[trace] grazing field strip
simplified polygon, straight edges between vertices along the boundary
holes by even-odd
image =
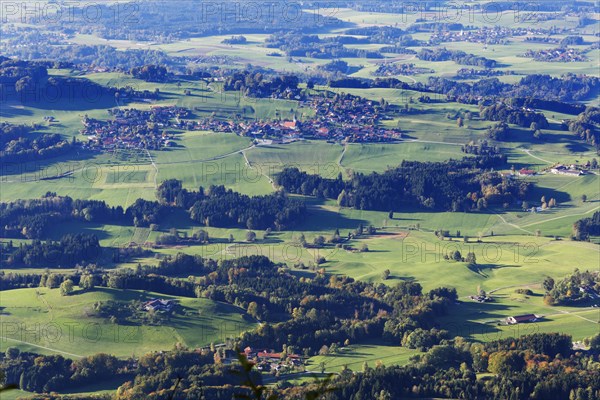
[[[529,234],[532,234],[532,232],[525,229],[513,223],[508,222],[503,216],[497,213],[495,213],[502,221],[504,223],[515,228],[525,232]]]
[[[528,155],[536,159],[549,164],[554,164],[554,162],[546,160],[536,156],[531,153],[531,150],[527,149],[522,149],[522,151],[526,153]]]
[[[131,242],[141,245],[148,241],[151,232],[150,228],[144,228],[136,227],[134,232],[131,238]]]
[[[19,343],[43,349],[53,352],[64,354],[68,356],[71,356],[79,358],[83,358],[84,356],[55,349],[43,346],[28,342],[11,338],[3,336],[1,336],[0,339]]]
[[[277,189],[277,188],[274,181],[268,174],[264,173],[262,168],[258,168],[254,167],[248,158],[244,149],[239,152],[243,155],[246,165],[250,168],[257,170],[260,174],[266,178],[271,185],[274,191],[278,190]]]
[[[237,154],[242,154],[246,151],[252,149],[256,147],[256,145],[252,145],[242,149],[236,150],[228,153],[204,159],[198,160],[173,161],[167,161],[157,163],[160,165],[187,164],[200,163],[218,160]]]
[[[155,190],[157,187],[158,189],[157,178],[159,172],[158,168],[153,159],[149,151],[147,149],[146,152],[148,156],[151,163],[155,170],[154,179],[153,178]]]
[[[581,216],[589,214],[596,211],[600,209],[600,205],[596,207],[591,209],[585,212],[559,216],[557,217],[547,219],[532,223],[526,224],[527,225],[522,225],[522,227],[527,227],[541,224],[547,222],[561,219],[571,217]],[[523,230],[522,228],[515,225],[515,227],[516,227]]]

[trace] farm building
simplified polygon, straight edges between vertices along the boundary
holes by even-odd
[[[531,170],[523,168],[524,169],[522,169],[518,171],[518,175],[523,176],[532,176],[536,174],[537,173],[533,170]]]
[[[153,299],[148,301],[143,304],[143,309],[146,311],[171,311],[175,304],[175,300],[157,299]]]
[[[506,318],[506,322],[509,324],[515,324],[527,322],[535,322],[538,318],[539,317],[534,314],[524,314],[526,315],[512,316]]]
[[[564,175],[571,176],[579,176],[584,175],[584,171],[575,168],[577,167],[573,165],[572,164],[571,168],[567,168],[566,166],[562,165],[558,165],[556,166],[549,171],[554,174]]]

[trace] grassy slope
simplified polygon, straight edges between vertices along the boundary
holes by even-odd
[[[2,304],[4,313],[2,319],[3,326],[12,326],[16,323],[24,324],[28,331],[20,329],[15,331],[5,330],[0,342],[0,348],[14,346],[42,353],[59,353],[73,357],[82,356],[102,352],[106,352],[122,357],[143,354],[150,351],[171,349],[177,341],[191,347],[207,345],[212,342],[219,343],[232,336],[237,336],[240,332],[255,327],[254,322],[246,317],[244,311],[234,306],[203,299],[177,298],[186,314],[174,314],[170,320],[158,326],[111,324],[101,318],[86,315],[93,310],[94,302],[112,300],[126,302],[156,297],[165,298],[176,298],[171,296],[156,295],[138,291],[101,288],[85,293],[77,293],[67,297],[62,297],[57,289],[38,288],[13,290],[2,294]]]

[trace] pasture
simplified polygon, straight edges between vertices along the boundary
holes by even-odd
[[[243,310],[234,306],[209,300],[158,295],[140,291],[99,288],[83,293],[77,290],[71,296],[61,296],[58,289],[36,288],[14,290],[2,293],[2,334],[0,338],[0,348],[3,352],[8,346],[45,354],[61,354],[68,357],[79,357],[104,352],[121,357],[135,356],[158,350],[170,350],[177,342],[192,348],[223,342],[229,337],[236,337],[240,332],[254,328],[256,324]],[[146,301],[152,298],[176,299],[180,306],[169,316],[152,325],[126,322],[111,323],[95,314],[94,303],[112,301],[123,304],[129,304],[134,301]]]
[[[442,286],[456,287],[461,300],[440,323],[453,334],[484,342],[507,335],[556,331],[570,333],[578,340],[598,332],[598,310],[544,306],[539,284],[547,275],[557,279],[577,269],[597,269],[600,255],[598,246],[569,240],[573,222],[600,209],[600,176],[566,177],[543,172],[554,163],[580,163],[597,156],[594,148],[561,129],[560,121],[573,116],[545,111],[551,127],[543,130],[543,139],[534,139],[531,129],[512,126],[509,141],[495,143],[508,158],[506,169],[531,168],[541,173],[526,180],[536,184],[526,201],[537,206],[542,196],[557,199],[558,207],[537,213],[523,212],[520,206],[469,213],[431,212],[407,207],[396,211],[390,220],[388,213],[341,208],[333,201],[295,196],[308,204],[309,216],[291,231],[273,232],[265,239],[260,231],[256,243],[245,242],[246,229],[204,227],[191,222],[182,210],[174,212],[154,231],[130,226],[75,223],[64,223],[52,230],[51,240],[72,232],[95,233],[104,247],[115,247],[152,242],[172,228],[187,235],[204,228],[213,240],[209,245],[166,246],[152,250],[152,255],[104,265],[108,268],[133,268],[139,262],[156,266],[160,257],[181,252],[219,259],[261,254],[288,265],[294,274],[311,277],[315,271],[293,268],[300,263],[308,266],[322,256],[327,260],[320,267],[328,274],[346,275],[361,280],[392,285],[415,279],[427,290]],[[485,131],[493,122],[480,120],[478,106],[448,102],[444,96],[434,94],[432,103],[418,102],[419,92],[397,89],[332,89],[318,85],[316,89],[348,93],[410,109],[382,122],[385,127],[402,129],[404,139],[398,143],[345,145],[308,140],[282,145],[255,145],[250,138],[214,132],[175,131],[175,146],[163,151],[124,150],[102,153],[81,151],[37,162],[2,167],[0,202],[39,197],[49,191],[75,198],[103,200],[111,205],[127,207],[138,198],[154,200],[156,186],[166,179],[180,179],[188,190],[218,184],[249,195],[271,194],[276,188],[271,180],[286,166],[296,166],[309,173],[348,179],[354,173],[384,172],[405,160],[440,161],[464,157],[462,144],[485,139]],[[74,328],[73,336],[49,337],[47,331],[1,332],[0,351],[9,346],[42,353],[56,353],[76,357],[102,351],[125,357],[159,349],[168,350],[177,342],[196,348],[257,326],[241,309],[209,300],[178,298],[183,310],[161,325],[112,325],[90,312],[97,301],[129,302],[154,297],[151,293],[102,289],[61,298],[57,289],[33,288],[2,293],[2,327],[19,322],[31,326]],[[314,112],[294,101],[248,98],[240,92],[225,92],[219,82],[181,80],[167,83],[149,83],[118,72],[89,73],[85,77],[105,86],[131,86],[139,90],[160,91],[159,101],[120,103],[109,97],[80,103],[67,99],[34,102],[26,105],[3,102],[0,118],[12,123],[40,123],[37,133],[59,133],[66,139],[86,140],[79,132],[83,116],[107,120],[109,108],[147,108],[157,105],[176,105],[192,109],[192,119],[207,117],[238,120],[307,119]],[[266,53],[282,51],[264,47],[267,34],[247,34],[247,45],[228,45],[221,43],[229,34],[162,43],[105,40],[101,42],[119,49],[142,48],[165,51],[168,55],[189,57],[235,55],[231,67],[243,67],[247,63],[285,73],[311,72],[329,60],[306,57],[271,57]],[[548,49],[550,44],[527,43],[515,36],[505,46],[451,41],[440,46],[493,59],[516,74],[499,77],[504,82],[513,82],[528,74],[544,72],[558,77],[566,71],[597,75],[599,52],[588,52],[589,61],[568,64],[541,62],[520,56],[528,49]],[[339,372],[345,364],[356,372],[366,360],[372,368],[378,359],[387,365],[408,363],[414,351],[398,347],[364,343],[349,346],[336,355],[311,357],[308,369],[316,373],[322,361],[328,372]],[[431,76],[452,77],[463,66],[451,61],[427,62],[410,55],[384,54],[385,59],[345,58],[356,77],[372,78],[378,62],[396,61],[434,69],[435,73],[399,77],[403,82],[425,82]],[[356,26],[390,25],[405,29],[422,17],[418,12],[401,15],[340,9],[319,10]],[[302,233],[310,244],[316,236],[330,237],[338,228],[343,238],[360,224],[377,226],[379,233],[347,241],[351,251],[329,245],[319,250],[297,246]],[[497,325],[505,316],[532,312],[545,316],[537,323],[512,326]],[[443,258],[454,250],[475,253],[479,264],[475,267]],[[493,23],[511,27],[528,27],[532,24],[507,11]],[[465,299],[480,288],[495,294],[495,303],[477,304]],[[477,10],[468,25],[490,26],[489,17]],[[79,44],[98,43],[98,36],[77,34],[72,41]],[[432,233],[439,228],[462,235],[441,241]],[[533,296],[515,295],[514,288],[532,287]],[[80,71],[50,70],[53,75],[78,76]],[[346,47],[377,50],[384,45],[375,43]],[[576,27],[577,19],[569,17],[558,22],[565,27]],[[459,128],[457,118],[468,111],[473,115]],[[558,20],[536,21],[536,27],[552,27]],[[430,32],[416,32],[413,38],[428,41]],[[334,27],[325,37],[343,33],[342,27]],[[56,123],[46,123],[44,116],[55,116]],[[389,268],[391,275],[386,281],[381,275]],[[10,272],[42,272],[35,268]],[[368,252],[357,251],[366,244]]]
[[[360,372],[365,362],[373,369],[379,361],[385,366],[400,365],[404,365],[409,363],[410,357],[420,353],[416,350],[400,347],[385,345],[374,343],[365,343],[341,347],[336,354],[320,355],[312,357],[308,360],[306,367],[307,371],[316,373],[320,373],[323,366],[327,373],[337,373],[341,371],[344,366],[355,372]]]

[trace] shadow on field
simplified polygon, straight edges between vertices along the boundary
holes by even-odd
[[[469,264],[468,269],[475,273],[484,277],[488,277],[487,271],[488,271],[507,268],[519,268],[519,266],[517,265],[507,265],[485,264],[477,264],[475,265],[470,265]]]
[[[490,341],[500,339],[506,333],[497,327],[501,320],[513,314],[510,306],[494,303],[461,302],[460,304],[452,307],[448,316],[442,317],[439,321],[439,328],[444,329],[449,331],[451,337],[460,336],[468,340],[483,341]]]
[[[7,162],[2,164],[0,168],[0,176],[12,177],[7,180],[17,183],[22,183],[44,181],[61,181],[59,182],[71,181],[77,177],[87,180],[94,180],[100,176],[98,170],[100,164],[91,160],[99,154],[90,150],[85,150],[80,148],[70,149],[67,153],[46,158],[21,162]]]
[[[368,226],[368,221],[360,219],[348,218],[337,212],[331,211],[318,207],[309,207],[308,215],[305,221],[297,226],[294,230],[320,231],[329,230],[333,231],[336,229],[356,229],[359,225]],[[344,236],[345,232],[339,232]]]
[[[519,128],[512,128],[509,137],[509,141],[517,143],[532,144],[552,144],[569,143],[573,141],[575,136],[569,132],[561,133],[557,133],[547,134],[543,135],[541,139],[536,139],[533,135],[534,132],[527,128],[517,127]]]
[[[416,280],[416,278],[412,276],[398,276],[391,274],[388,278],[388,280],[394,279],[395,280],[399,280],[407,282],[412,282]]]
[[[564,205],[564,203],[572,200],[572,199],[569,193],[557,190],[553,188],[545,187],[541,187],[537,185],[533,185],[530,189],[527,195],[527,200],[530,201],[530,205],[539,205],[542,203],[540,201],[542,196],[544,196],[548,202],[552,197],[557,201],[559,208],[572,207]],[[549,209],[542,211],[547,214],[549,211],[553,211],[553,209]]]
[[[6,104],[0,107],[0,118],[8,118],[24,116],[32,116],[33,112],[27,109],[23,108],[17,103],[13,105],[8,105]]]
[[[565,146],[569,151],[574,152],[583,152],[590,151],[591,147],[591,146],[581,143],[570,143]]]

